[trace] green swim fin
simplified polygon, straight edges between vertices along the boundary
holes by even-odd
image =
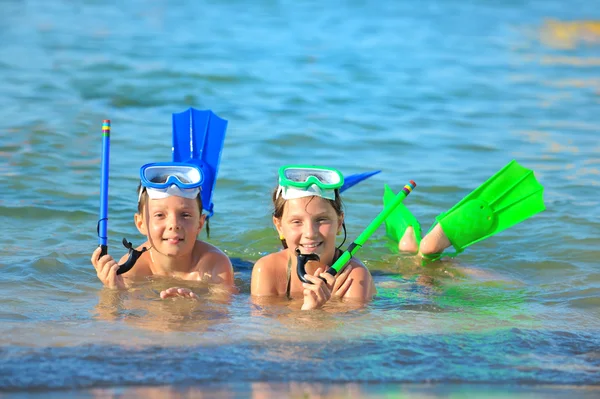
[[[536,179],[532,170],[526,169],[513,160],[479,187],[469,194],[448,211],[439,215],[436,220],[441,226],[444,232],[457,252],[453,254],[443,254],[447,256],[455,256],[463,251],[468,246],[485,239],[523,221],[545,209],[543,198],[543,187]]]
[[[416,239],[417,247],[420,243],[421,239],[421,228],[418,221],[405,205],[401,203],[394,210],[385,220],[386,233],[389,237],[397,242],[399,242],[406,230],[409,226],[413,227]],[[383,199],[384,208],[397,196],[386,183],[385,185]]]

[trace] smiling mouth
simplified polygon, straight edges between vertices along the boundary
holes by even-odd
[[[185,240],[182,238],[166,238],[162,240],[167,242],[176,244]]]
[[[304,244],[300,244],[300,247],[304,249],[305,251],[309,252],[313,252],[323,244],[320,242],[318,243]]]

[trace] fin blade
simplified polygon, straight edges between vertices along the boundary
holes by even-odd
[[[409,226],[413,227],[417,244],[419,246],[421,239],[421,229],[420,224],[418,221],[405,205],[401,203],[391,212],[385,220],[386,235],[397,243],[402,237]],[[384,208],[395,199],[396,195],[390,187],[386,184],[384,184],[384,191],[383,200]]]
[[[525,168],[513,160],[476,189],[469,194],[447,212],[443,213],[436,218],[457,251],[462,252],[466,247],[483,240],[515,225],[544,210],[543,192],[544,188],[537,180],[532,170]]]
[[[218,116],[210,110],[199,110],[191,108],[181,113],[173,113],[173,162],[189,162],[197,164],[204,171],[204,180],[201,194],[204,209],[212,216],[213,210],[212,196],[216,182],[228,121]]]
[[[350,175],[344,177],[344,183],[340,189],[340,193],[341,193],[357,184],[366,179],[381,172],[381,169],[376,171],[366,172]]]
[[[395,226],[393,222],[390,217],[393,214],[390,214],[384,221],[387,236],[396,241],[400,240],[399,239]],[[395,195],[391,188],[390,188],[388,184],[384,184],[383,205],[384,208],[394,199]]]
[[[546,209],[543,198],[544,187],[535,179],[532,173],[530,181],[527,184],[528,192],[521,191],[517,197],[510,198],[508,203],[504,206],[495,210],[498,222],[493,234],[497,233],[513,226]]]
[[[485,201],[492,206],[507,195],[516,196],[524,190],[519,188],[520,183],[527,174],[532,173],[532,171],[523,167],[513,160],[470,193],[445,213],[450,213],[471,200],[480,199]],[[518,190],[513,193],[516,188]]]
[[[383,200],[384,208],[395,196],[395,194],[388,184],[384,184],[384,191]]]
[[[172,149],[174,162],[184,162],[191,158],[192,151],[191,147],[192,143],[191,114],[192,108],[180,113],[172,113],[172,133],[173,145]]]

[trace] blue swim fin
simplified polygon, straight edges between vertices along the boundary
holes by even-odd
[[[378,171],[366,172],[360,173],[347,176],[344,177],[344,183],[340,189],[340,193],[341,193],[362,181],[372,176],[381,172],[380,170],[376,170]]]
[[[173,113],[172,125],[173,131],[173,145],[172,149],[174,162],[185,162],[197,164],[202,170],[204,174],[204,181],[202,185],[201,196],[204,209],[207,213],[207,218],[214,214],[212,196],[216,182],[228,121],[217,116],[210,110],[199,110],[190,108],[182,113]]]

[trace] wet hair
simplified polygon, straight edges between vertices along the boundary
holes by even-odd
[[[147,192],[146,188],[140,182],[137,189],[137,193],[143,190],[139,200],[137,209],[139,214],[142,214],[144,208],[147,204],[149,198]],[[201,197],[201,193],[199,193],[196,199],[200,214],[202,214],[203,210],[203,205]],[[205,224],[205,229],[207,233],[207,237],[211,236],[210,235],[209,218],[207,218]],[[157,179],[160,183],[160,177],[152,180],[153,182]],[[164,181],[164,177],[162,180]]]
[[[278,189],[280,187],[276,187],[272,194],[272,200],[274,208],[272,214],[274,218],[280,219],[282,218],[285,204],[288,200],[285,200],[281,194]],[[322,198],[325,200],[332,206],[338,217],[342,216],[344,212],[343,210],[344,206],[340,194],[339,189],[335,189],[335,199],[333,200]],[[343,222],[342,227],[344,231],[344,240],[340,246],[345,242],[346,238],[346,231],[345,222]],[[288,247],[285,239],[281,240],[284,249]],[[314,199],[314,195],[311,199]]]

